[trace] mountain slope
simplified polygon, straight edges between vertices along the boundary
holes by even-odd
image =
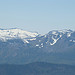
[[[0,40],[7,41],[7,40],[16,39],[22,39],[23,41],[28,43],[27,39],[28,41],[28,39],[35,40],[35,37],[39,34],[35,33],[34,33],[26,31],[19,29],[7,29],[9,30],[5,29],[7,30],[1,29],[0,32]]]
[[[0,35],[0,63],[6,63],[17,64],[15,63],[20,64],[24,64],[34,62],[41,61],[55,63],[70,64],[75,65],[75,31],[69,30],[55,30],[51,31],[48,33],[44,35],[42,35],[42,36],[36,33],[33,33],[25,31],[18,29],[12,29],[8,30],[1,30]]]

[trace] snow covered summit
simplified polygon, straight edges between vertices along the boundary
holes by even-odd
[[[29,39],[34,40],[34,39],[38,34],[39,33],[35,33],[26,31],[19,29],[0,29],[0,40],[5,41],[12,39],[18,39],[16,38],[24,40],[26,43],[28,38]]]

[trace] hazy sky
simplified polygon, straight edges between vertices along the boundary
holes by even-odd
[[[29,31],[36,31],[40,33],[46,33],[50,31],[51,30],[55,30],[60,29],[58,30],[65,29],[71,29],[75,30],[75,0],[0,0],[0,28],[19,28]]]

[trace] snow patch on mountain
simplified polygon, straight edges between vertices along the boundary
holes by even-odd
[[[72,41],[75,42],[75,40]]]
[[[36,44],[36,46],[39,46],[39,44]]]
[[[71,42],[75,42],[75,40],[68,40]]]
[[[52,36],[53,43],[50,42],[50,45],[54,45],[59,39],[60,38],[56,39],[55,40]]]
[[[70,37],[71,35],[71,33],[69,33],[68,32],[67,37]]]
[[[29,39],[32,40],[36,40],[35,37],[39,34],[35,33],[34,33],[26,31],[19,29],[15,29],[3,30],[1,28],[0,33],[0,40],[5,41],[12,39],[21,39],[25,42],[28,43],[27,39],[28,41]]]
[[[43,47],[43,43],[41,43],[41,47]]]
[[[65,29],[63,30],[54,30],[49,32],[49,34],[51,38],[53,41],[54,42],[50,42],[50,45],[54,45],[56,42],[57,44],[57,42],[63,35],[67,34],[67,37],[71,37],[71,35],[73,32],[73,31]],[[45,42],[48,43],[48,42],[49,41]],[[58,38],[58,36],[59,36],[59,37]]]
[[[52,34],[56,35],[56,32],[54,31],[53,30]]]

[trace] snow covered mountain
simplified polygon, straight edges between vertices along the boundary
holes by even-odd
[[[44,61],[55,63],[53,62],[59,63],[63,63],[67,64],[65,63],[74,64],[75,66],[75,31],[69,30],[55,30],[51,31],[48,33],[44,35],[39,35],[38,33],[34,33],[26,31],[19,29],[10,29],[8,30],[0,29],[0,63],[16,63],[20,64],[29,63],[37,61],[42,61],[46,62]]]
[[[33,41],[33,43],[36,42],[36,45],[35,46],[39,47],[39,48],[46,48],[47,49],[48,48],[49,51],[49,48],[52,48],[54,52],[54,49],[56,45],[59,44],[59,45],[61,44],[62,47],[64,45],[66,44],[68,45],[69,43],[74,43],[75,44],[75,31],[72,31],[72,30],[54,30],[49,32],[48,34],[45,34],[45,35],[41,36],[40,37],[37,37],[35,41]],[[54,48],[52,48],[53,46]],[[37,42],[36,41],[37,40]],[[68,42],[66,43],[66,42]],[[59,43],[61,43],[59,44]]]
[[[16,39],[21,39],[25,42],[28,43],[27,39],[28,41],[28,39],[33,40],[35,40],[35,38],[38,34],[39,33],[34,33],[26,31],[19,29],[7,29],[9,30],[0,29],[0,40],[7,41],[7,40]]]
[[[8,40],[15,39],[20,39],[24,41],[25,43],[29,43],[28,40],[32,40],[30,41],[36,40],[36,39],[39,34],[38,33],[34,33],[26,31],[19,29],[7,29],[9,30],[5,29],[0,29],[0,40],[4,41],[4,42]],[[48,38],[48,40],[44,43],[48,44],[47,43],[51,45],[53,45],[61,38],[62,40],[63,35],[66,35],[67,38],[71,37],[71,34],[75,31],[69,30],[52,30],[54,31],[50,31],[49,33],[42,36],[39,36],[40,39],[41,37],[44,38]],[[71,42],[75,42],[75,38],[74,40],[72,39],[68,40]],[[38,41],[40,42],[43,41],[39,39]],[[42,42],[41,44],[43,44]],[[38,46],[37,44],[36,46]]]

